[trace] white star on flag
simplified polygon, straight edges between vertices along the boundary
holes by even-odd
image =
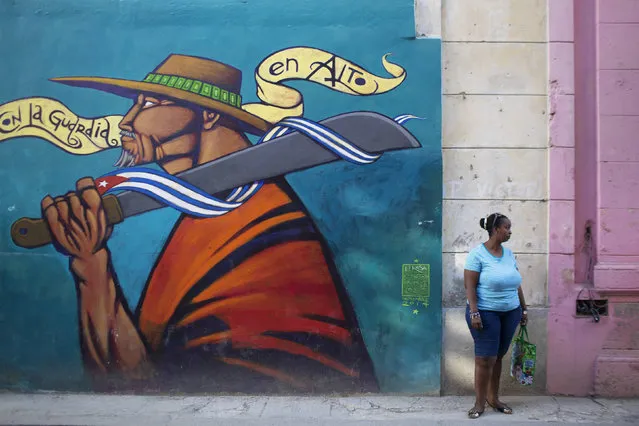
[[[99,187],[102,188],[106,188],[108,185],[108,183],[104,180],[100,182],[99,183]]]

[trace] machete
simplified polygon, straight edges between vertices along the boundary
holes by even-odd
[[[296,131],[263,143],[249,147],[177,174],[176,176],[212,195],[261,180],[267,179],[339,160],[342,158],[324,148],[305,135]],[[324,126],[333,130],[361,149],[370,153],[380,153],[388,151],[421,147],[414,136],[402,126],[386,116],[371,112],[352,112],[332,117],[319,122]],[[165,205],[142,193],[130,191],[125,191],[115,195],[107,195],[103,197],[103,203],[108,223],[112,225],[122,222],[126,218],[165,207]],[[11,226],[11,236],[14,243],[18,246],[26,248],[37,248],[51,243],[51,235],[44,219],[20,218]]]

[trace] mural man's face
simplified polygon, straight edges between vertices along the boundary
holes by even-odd
[[[123,118],[120,123],[122,146],[123,152],[115,167],[127,167],[159,161],[164,155],[162,146],[168,143],[182,145],[177,149],[181,154],[186,155],[193,152],[197,144],[202,127],[202,117],[195,111],[172,101],[151,96],[140,94],[135,103]]]

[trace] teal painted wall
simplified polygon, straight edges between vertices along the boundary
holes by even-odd
[[[59,100],[79,116],[92,117],[126,113],[132,100],[99,91],[65,86],[47,80],[53,77],[73,75],[103,76],[140,80],[171,53],[199,56],[232,65],[242,71],[243,102],[258,102],[253,71],[262,59],[276,51],[294,46],[307,46],[326,50],[357,64],[378,76],[389,77],[380,61],[384,54],[407,71],[406,81],[390,92],[373,96],[353,96],[305,81],[286,82],[304,95],[304,117],[317,121],[351,111],[373,111],[392,118],[408,113],[424,118],[404,124],[420,143],[420,148],[386,153],[374,165],[360,166],[341,161],[289,174],[286,178],[326,241],[355,312],[381,392],[439,392],[440,379],[441,325],[441,206],[442,202],[440,40],[415,40],[412,0],[292,1],[269,2],[192,0],[187,2],[119,1],[32,1],[0,2],[0,105],[25,97],[47,97]],[[19,217],[40,217],[40,200],[46,195],[66,194],[83,175],[96,177],[112,171],[121,150],[113,149],[86,156],[72,155],[41,139],[29,137],[0,141],[0,343],[0,388],[23,389],[88,390],[94,386],[83,369],[78,326],[78,298],[68,259],[50,245],[35,249],[18,248],[11,240],[10,227]],[[132,311],[137,306],[151,270],[180,212],[166,208],[127,219],[116,227],[108,243],[123,295]],[[430,294],[428,307],[404,306],[402,299],[402,264],[430,264]]]

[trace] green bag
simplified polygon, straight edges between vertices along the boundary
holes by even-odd
[[[518,334],[515,338],[512,350],[511,367],[511,377],[515,378],[520,384],[529,386],[533,384],[533,379],[535,371],[536,361],[536,345],[528,341],[528,334],[526,326],[520,326],[520,330]]]

